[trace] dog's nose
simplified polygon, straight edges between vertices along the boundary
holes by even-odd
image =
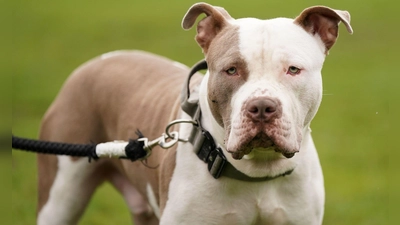
[[[277,101],[274,100],[270,98],[256,98],[249,101],[246,106],[246,112],[249,117],[253,120],[259,122],[268,122],[273,119],[279,116],[280,112],[280,110],[278,110],[279,105],[278,105]]]

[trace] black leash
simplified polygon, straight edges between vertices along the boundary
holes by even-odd
[[[88,157],[90,163],[91,159],[95,160],[99,159],[98,151],[96,151],[98,144],[90,143],[92,144],[76,144],[57,142],[30,139],[26,138],[17,137],[13,135],[12,138],[12,148],[26,151],[30,152],[46,154],[65,155],[77,157]],[[125,147],[125,155],[119,158],[128,159],[134,161],[142,159],[148,155],[144,148],[144,142],[137,139],[128,141]],[[139,138],[143,138],[143,135],[138,131],[137,133]]]

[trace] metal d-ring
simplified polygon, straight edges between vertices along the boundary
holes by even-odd
[[[198,123],[196,121],[188,119],[179,119],[171,122],[166,126],[165,133],[168,138],[174,139],[174,135],[171,134],[169,130],[173,125],[183,123],[190,123],[194,125],[198,125]],[[178,141],[183,142],[188,142],[188,139],[184,139],[178,138]]]

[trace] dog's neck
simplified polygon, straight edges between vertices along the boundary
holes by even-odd
[[[207,92],[208,87],[209,71],[207,71],[200,85],[199,94],[199,105],[201,109],[201,123],[203,128],[209,132],[213,136],[215,143],[225,151],[224,136],[224,128],[220,126],[213,116],[208,103]],[[224,154],[226,153],[228,152],[224,152]]]

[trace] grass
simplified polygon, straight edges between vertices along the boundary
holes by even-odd
[[[323,70],[324,88],[324,99],[320,109],[312,124],[314,140],[318,149],[325,176],[326,200],[324,225],[349,224],[395,224],[399,220],[397,216],[399,197],[398,191],[399,183],[395,162],[399,155],[399,148],[396,143],[399,133],[395,128],[399,126],[399,87],[400,80],[397,69],[399,28],[397,30],[399,18],[393,1],[372,0],[363,2],[339,0],[333,2],[308,0],[300,1],[259,0],[246,2],[223,0],[208,3],[224,6],[234,18],[245,17],[271,18],[279,16],[293,17],[306,7],[319,4],[350,11],[355,35],[348,35],[344,27],[340,27],[340,37],[327,59]],[[13,134],[33,138],[37,137],[40,120],[65,80],[72,70],[87,60],[105,52],[121,49],[140,49],[166,56],[190,66],[203,57],[194,39],[195,30],[185,32],[180,27],[180,22],[187,9],[194,1],[134,1],[130,0],[110,1],[105,0],[93,1],[84,0],[56,1],[45,0],[23,1],[7,1],[2,8],[2,26],[5,30],[2,60],[2,101],[3,105],[1,127],[12,127]],[[10,208],[12,220],[3,219],[2,224],[34,224],[36,199],[36,168],[35,155],[12,150],[12,203]],[[122,198],[108,185],[103,185],[96,193],[80,224],[130,224],[130,218]],[[11,104],[12,120],[8,118],[9,112],[6,108]],[[5,155],[2,159],[2,165],[7,163]]]

